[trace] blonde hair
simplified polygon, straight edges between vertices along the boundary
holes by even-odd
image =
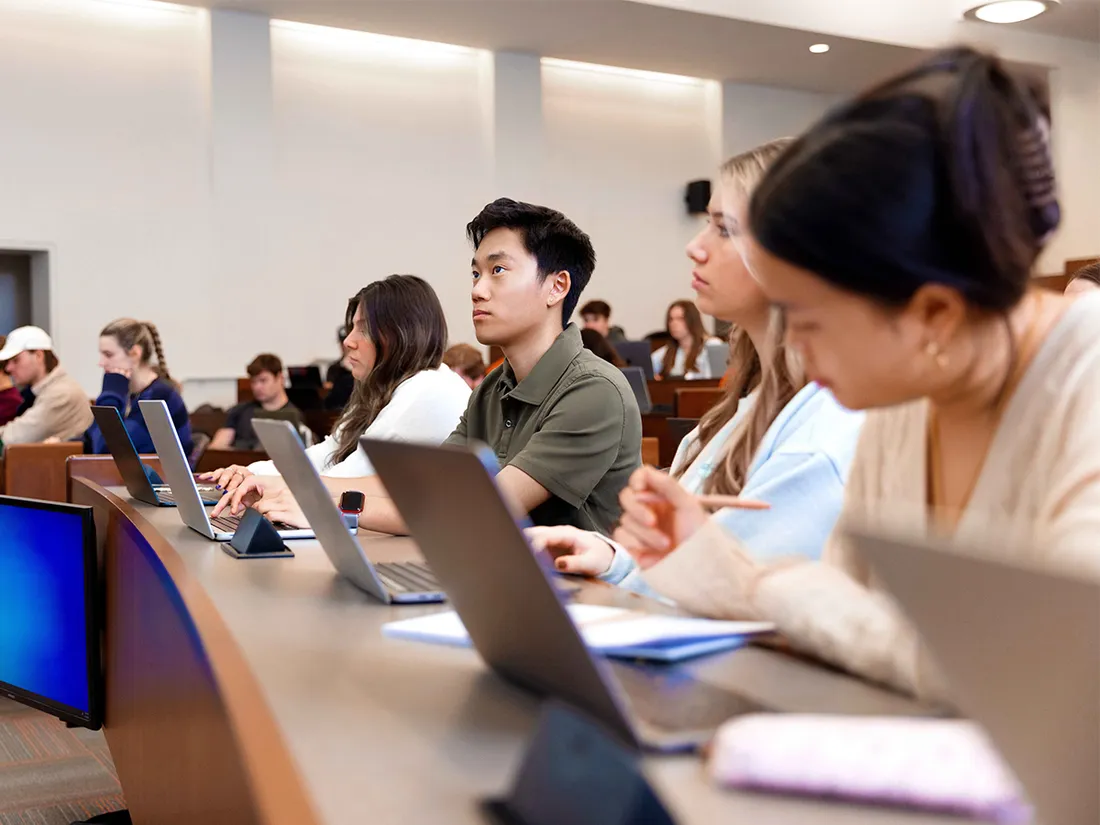
[[[176,383],[171,376],[165,359],[162,341],[159,332],[153,323],[139,321],[129,318],[121,318],[111,322],[101,330],[100,337],[114,337],[126,352],[137,346],[142,351],[141,363],[145,365],[153,364],[154,369],[158,376],[175,385]]]
[[[732,437],[719,466],[704,482],[704,492],[710,494],[736,495],[741,492],[756,452],[766,432],[782,410],[806,383],[805,373],[797,358],[787,350],[784,341],[784,320],[776,314],[770,322],[764,352],[758,352],[748,335],[736,326],[730,335],[730,378],[723,399],[701,419],[696,446],[676,475],[682,475],[695,457],[736,414],[744,397],[755,388],[759,390],[751,411],[744,417]],[[732,193],[747,199],[770,166],[793,141],[789,138],[781,138],[729,159],[720,169],[725,194]]]

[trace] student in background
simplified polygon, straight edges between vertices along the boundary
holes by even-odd
[[[28,388],[34,397],[33,404],[12,420],[0,427],[0,446],[18,443],[35,443],[50,440],[68,440],[80,438],[93,420],[88,400],[80,386],[61,366],[53,350],[52,338],[39,327],[26,326],[12,330],[0,352],[0,362],[5,364],[4,369],[16,386]]]
[[[138,400],[165,400],[185,453],[189,455],[193,447],[189,416],[177,385],[170,377],[159,332],[153,323],[123,318],[110,323],[101,331],[99,343],[100,356],[99,365],[104,371],[102,390],[96,401],[96,406],[112,406],[119,410],[135,448],[140,453],[156,453],[155,448],[138,405]],[[88,430],[90,452],[104,455],[109,451],[98,426],[94,422]]]
[[[966,47],[935,54],[918,67],[833,110],[783,155],[756,190],[749,213],[748,263],[771,301],[786,314],[788,344],[802,355],[810,376],[831,387],[838,401],[852,409],[870,409],[847,488],[841,523],[921,535],[953,535],[961,551],[970,546],[1005,552],[989,535],[1012,536],[1024,555],[1095,577],[1100,570],[1100,452],[1095,437],[1100,411],[1100,295],[1071,300],[1031,286],[1034,260],[1059,224],[1047,111],[1039,96],[996,59]],[[793,560],[759,563],[733,537],[708,518],[696,499],[666,477],[647,471],[635,477],[624,499],[624,531],[617,535],[644,568],[648,584],[696,614],[769,619],[796,648],[896,689],[932,699],[949,699],[948,691],[914,630],[839,533],[831,538],[821,562]],[[661,511],[668,530],[656,529],[653,507]]]
[[[448,327],[436,293],[428,283],[413,275],[393,275],[365,287],[349,301],[347,311],[347,336],[343,343],[347,362],[357,382],[353,396],[331,435],[306,450],[313,465],[326,477],[351,478],[373,475],[373,468],[359,444],[360,437],[441,443],[456,426],[471,394],[468,385],[442,362]],[[285,490],[272,461],[264,461],[246,467],[234,466],[206,474],[205,479],[234,491],[249,476],[262,477],[265,491]]]
[[[783,345],[781,324],[772,323],[768,299],[741,257],[749,197],[764,173],[793,141],[782,138],[730,159],[722,167],[710,201],[706,225],[687,247],[699,309],[711,315],[737,324],[731,343],[732,381],[721,400],[682,442],[671,467],[671,478],[692,495],[713,494],[765,500],[771,508],[763,513],[728,507],[710,516],[711,521],[739,540],[753,560],[764,561],[786,556],[819,557],[842,507],[845,482],[865,416],[842,408],[826,388],[808,381],[799,359]],[[532,544],[554,556],[557,570],[596,577],[652,595],[628,552],[598,534],[564,527],[530,529]]]
[[[297,427],[302,424],[301,412],[290,402],[286,392],[283,364],[275,354],[265,353],[258,356],[246,367],[254,400],[237,405],[229,411],[225,426],[216,432],[209,446],[210,449],[260,450],[261,446],[252,424],[254,418],[265,412],[277,412],[294,416],[290,419]]]
[[[506,356],[502,368],[491,372],[472,395],[465,413],[445,443],[465,447],[481,441],[491,446],[502,466],[495,482],[517,510],[528,513],[535,524],[569,524],[608,531],[619,517],[618,494],[641,461],[641,421],[635,398],[622,372],[583,348],[579,328],[568,322],[596,264],[591,241],[571,220],[553,209],[501,198],[487,205],[467,227],[467,236],[475,252],[471,263],[473,321],[480,344],[501,346]],[[377,478],[329,479],[330,491],[358,490],[369,495],[359,523],[363,528],[392,533],[406,532],[405,524]],[[247,479],[233,496],[233,510],[250,503],[263,513],[276,512],[291,525],[305,523],[299,508],[285,489],[270,494],[259,479]]]
[[[621,368],[627,365],[607,339],[593,328],[585,327],[581,332],[582,346],[616,367]]]
[[[340,359],[331,363],[326,370],[325,381],[330,385],[329,390],[324,399],[324,408],[328,410],[343,410],[351,399],[355,386],[355,379],[353,374],[346,364],[347,357],[345,353]],[[337,339],[342,349],[349,332],[345,324],[337,330]]]
[[[1064,294],[1071,297],[1079,297],[1083,295],[1094,293],[1100,289],[1100,260],[1075,271],[1065,289]]]
[[[580,313],[584,329],[591,329],[600,334],[613,346],[617,343],[627,340],[625,333],[621,326],[612,326],[610,322],[611,314],[611,307],[607,302],[600,300],[588,301],[581,309]]]
[[[17,417],[24,402],[23,395],[15,385],[4,369],[5,364],[0,363],[0,427]],[[6,336],[0,335],[0,352],[6,344]]]
[[[487,368],[481,352],[476,348],[468,344],[461,343],[452,346],[445,352],[443,360],[448,367],[463,379],[472,390],[477,388],[486,376]]]
[[[669,306],[666,316],[666,330],[673,343],[659,348],[652,354],[654,375],[657,379],[674,378],[699,379],[711,378],[710,366],[704,352],[708,338],[699,310],[692,301],[680,300]]]

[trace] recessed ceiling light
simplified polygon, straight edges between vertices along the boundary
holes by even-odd
[[[1038,16],[1059,5],[1062,0],[992,0],[991,2],[977,3],[969,6],[964,13],[964,17],[975,19],[990,23],[1009,24],[1021,22]]]
[[[810,46],[809,49],[810,53],[819,54],[825,53],[829,51],[831,47],[827,44],[823,43],[819,43]]]

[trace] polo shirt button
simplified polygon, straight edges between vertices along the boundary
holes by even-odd
[[[511,419],[507,419],[505,422],[505,427],[510,429],[513,425],[513,423]]]

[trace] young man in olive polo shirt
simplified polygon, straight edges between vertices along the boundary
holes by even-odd
[[[540,525],[566,524],[609,533],[620,515],[618,495],[640,463],[641,421],[635,398],[622,372],[583,347],[579,329],[569,321],[595,266],[595,253],[587,235],[561,213],[542,207],[501,198],[487,206],[467,227],[467,236],[473,246],[472,277],[473,322],[480,344],[501,346],[506,362],[487,376],[471,398],[465,414],[446,444],[465,446],[477,440],[492,446],[502,466],[497,484]]]
[[[497,480],[502,493],[540,525],[570,525],[610,533],[620,514],[618,496],[641,461],[641,420],[635,398],[621,371],[582,347],[579,329],[568,322],[596,264],[591,239],[561,213],[539,206],[500,199],[486,206],[466,229],[473,248],[472,275],[473,321],[479,343],[502,347],[506,362],[488,375],[472,395],[466,411],[447,444],[465,446],[476,441],[491,445],[502,467]],[[355,489],[367,493],[367,503],[359,522],[361,527],[382,532],[406,533],[404,522],[376,477],[353,479],[324,479],[333,494]],[[291,524],[304,523],[299,509],[285,488],[246,480],[233,498],[233,512],[244,502]]]

